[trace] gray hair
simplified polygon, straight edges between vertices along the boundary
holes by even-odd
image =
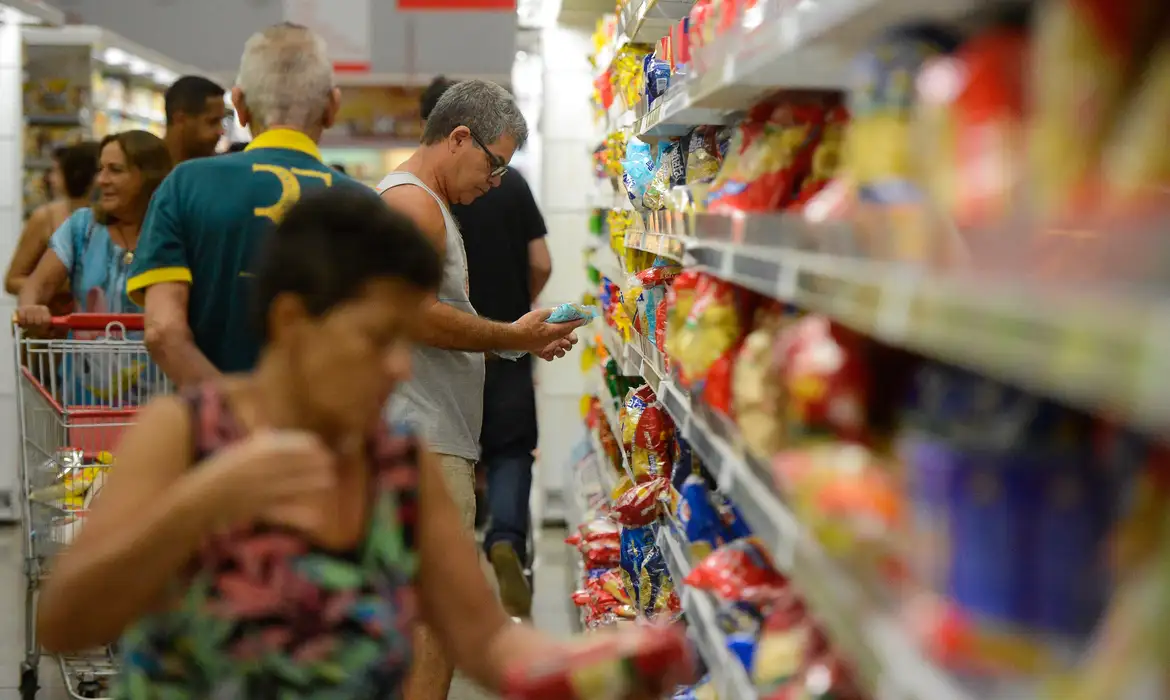
[[[274,125],[283,125],[308,130],[320,125],[327,109],[334,84],[333,68],[323,39],[306,27],[287,22],[274,25],[252,35],[245,44],[236,83],[244,94],[247,106],[257,124],[266,128]]]
[[[509,135],[515,140],[517,149],[524,145],[528,137],[528,128],[524,117],[510,93],[498,84],[482,80],[466,80],[454,84],[445,91],[426,120],[422,141],[425,146],[445,140],[456,127],[465,126],[486,143],[492,145],[505,135]]]

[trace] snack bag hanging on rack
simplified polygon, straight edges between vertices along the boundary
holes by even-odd
[[[788,579],[777,572],[769,555],[758,540],[753,537],[734,541],[718,548],[699,563],[686,578],[685,584],[699,590],[706,591],[726,602],[740,602],[762,607],[770,605],[790,594]]]
[[[672,356],[677,361],[684,386],[701,387],[713,365],[722,356],[732,350],[742,336],[747,295],[729,283],[722,280],[710,278],[695,300],[688,316],[679,333],[676,349]]]
[[[809,315],[783,330],[776,346],[777,364],[783,367],[782,382],[786,432],[789,440],[827,435],[841,439],[864,442],[869,439],[867,413],[870,398],[871,376],[862,351],[862,339],[823,316]]]

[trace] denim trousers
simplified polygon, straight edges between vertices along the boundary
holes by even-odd
[[[523,562],[528,560],[527,546],[530,529],[530,497],[533,478],[534,459],[532,453],[516,451],[511,453],[485,455],[481,462],[486,484],[486,503],[489,516],[487,529],[484,538],[484,549],[489,552],[492,545],[501,541],[511,544]]]

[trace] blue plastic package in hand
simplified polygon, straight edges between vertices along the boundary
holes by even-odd
[[[587,322],[592,320],[599,315],[598,311],[596,307],[570,303],[564,303],[554,308],[547,320],[548,323],[563,323],[583,320]]]

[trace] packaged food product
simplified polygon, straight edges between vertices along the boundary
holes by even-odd
[[[829,184],[832,179],[837,176],[843,161],[843,154],[848,115],[847,110],[839,105],[828,110],[820,139],[812,155],[807,176],[800,182],[799,190],[795,198],[788,203],[788,207],[799,209],[806,205]]]
[[[634,485],[615,500],[612,509],[612,518],[625,527],[643,527],[652,523],[661,515],[670,511],[669,481],[663,478],[656,478]]]
[[[778,366],[771,361],[776,337],[788,317],[788,311],[780,303],[767,303],[757,310],[754,330],[747,335],[739,349],[732,368],[731,385],[731,410],[747,448],[758,458],[768,459],[783,446],[783,438],[780,375]]]
[[[655,54],[648,54],[644,60],[644,70],[646,86],[647,105],[652,106],[661,97],[665,94],[670,85],[671,73],[669,62],[660,58]]]
[[[669,482],[671,465],[665,449],[652,450],[636,446],[630,450],[629,463],[635,479],[639,483],[653,479],[664,479]],[[661,412],[660,408],[655,406],[647,409],[656,413]]]
[[[710,279],[699,293],[678,335],[678,343],[671,355],[676,360],[683,386],[694,386],[705,380],[713,364],[722,356],[732,350],[742,336],[743,328],[742,301],[736,288],[729,283],[718,279]]]
[[[759,606],[768,606],[788,594],[788,579],[776,571],[771,559],[759,541],[753,537],[733,541],[718,548],[695,567],[685,580],[686,585],[708,592],[722,600],[732,602],[744,602]]]
[[[655,259],[652,266],[635,274],[636,284],[645,287],[649,287],[666,283],[682,272],[681,263],[660,257]]]
[[[1108,139],[1103,156],[1102,173],[1104,189],[1103,217],[1106,221],[1163,211],[1167,208],[1167,186],[1170,182],[1170,146],[1165,138],[1165,125],[1170,122],[1170,19],[1167,19],[1153,55],[1144,72],[1141,84],[1122,109],[1120,120]]]
[[[587,321],[591,321],[600,314],[596,307],[570,303],[564,303],[554,308],[551,312],[547,320],[548,323],[564,323],[582,320]]]
[[[781,690],[795,679],[802,667],[809,642],[811,627],[803,603],[798,599],[794,598],[788,601],[776,604],[764,620],[756,652],[753,673],[754,684],[762,696]]]
[[[1156,0],[1136,0],[1121,3],[1110,0],[1054,0],[1038,5],[1032,31],[1034,40],[1028,84],[1031,88],[1028,139],[1030,197],[1040,217],[1047,221],[1057,219],[1075,224],[1096,199],[1086,190],[1098,164],[1103,143],[1117,115],[1126,89],[1140,69],[1145,50],[1161,26],[1155,17],[1165,6]]]
[[[729,349],[712,364],[703,383],[702,394],[703,401],[708,407],[725,416],[732,416],[732,376],[734,361],[739,351],[738,344]]]
[[[686,478],[679,490],[680,496],[677,516],[684,535],[690,546],[691,559],[696,561],[706,558],[717,547],[723,543],[723,527],[719,514],[710,500],[708,486],[702,476],[694,475]]]
[[[622,438],[623,444],[628,451],[634,444],[635,438],[642,415],[648,407],[657,402],[652,388],[648,384],[628,391],[619,416],[622,426],[623,433]]]
[[[699,460],[694,454],[688,441],[680,435],[676,435],[675,442],[675,450],[671,472],[671,479],[672,485],[676,491],[680,492],[686,480],[692,476],[698,476],[702,478],[701,466]]]
[[[779,452],[774,459],[774,471],[777,485],[790,499],[801,520],[812,530],[828,551],[840,555],[861,553],[868,559],[878,560],[881,550],[902,527],[902,496],[881,462],[865,447],[847,442],[828,442],[799,449]]]
[[[623,173],[623,182],[631,202],[636,209],[641,209],[643,205],[643,198],[649,185],[654,177],[655,168],[650,146],[637,139],[631,139],[627,144],[625,156],[622,161]]]
[[[812,156],[820,140],[825,115],[823,106],[815,103],[803,104],[779,104],[764,120],[752,121],[751,117],[741,125],[738,141],[733,144],[727,160],[708,195],[708,208],[712,211],[772,211],[789,204],[811,168]]]
[[[642,200],[643,208],[647,211],[658,211],[665,208],[668,194],[671,187],[671,177],[678,167],[679,154],[677,144],[673,142],[668,142],[661,148],[653,177],[647,185]]]
[[[701,126],[692,130],[683,141],[687,150],[686,159],[686,184],[692,184],[710,182],[717,176],[720,166],[720,158],[718,154],[714,127]]]
[[[660,347],[673,359],[677,359],[683,327],[702,288],[709,284],[710,278],[694,271],[686,270],[678,275],[666,294],[666,322],[664,326],[664,342]]]
[[[789,440],[825,434],[852,441],[867,440],[867,409],[870,397],[870,373],[862,351],[862,339],[823,316],[809,315],[788,326],[780,335],[776,348],[782,368],[783,400],[785,404],[785,426]]]
[[[639,585],[643,562],[647,551],[653,546],[655,539],[655,532],[653,527],[622,527],[621,540],[620,566],[623,581],[633,600],[641,600],[641,595]]]
[[[1021,193],[1017,190],[1025,165],[1026,144],[1024,130],[1025,77],[1029,48],[1028,34],[1020,27],[999,27],[970,39],[952,56],[927,61],[918,80],[919,110],[918,135],[934,147],[920,149],[920,167],[923,183],[937,203],[962,228],[984,227],[1006,221],[1017,207]]]

